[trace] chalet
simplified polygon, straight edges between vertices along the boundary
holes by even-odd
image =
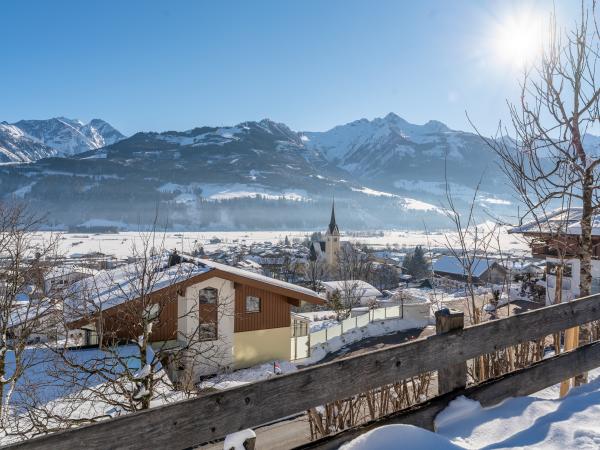
[[[492,259],[477,257],[472,258],[471,273],[472,281],[477,284],[491,283],[492,284],[500,284],[505,282],[508,276],[508,270],[496,261]],[[462,282],[467,282],[468,278],[468,272],[466,268],[466,260],[463,262],[454,256],[446,255],[436,260],[433,265],[433,270],[435,275],[440,277],[447,278]]]
[[[140,284],[139,267],[134,264],[103,272],[74,284],[70,300],[65,303],[65,314],[69,314],[70,329],[82,330],[90,345],[98,340],[95,330],[103,329],[103,337],[127,342],[143,334],[138,323],[140,311],[136,307],[141,291],[145,288],[147,314],[157,316],[149,339],[155,348],[189,349],[190,358],[179,364],[179,370],[192,373],[195,378],[225,369],[238,369],[273,360],[289,360],[291,349],[291,307],[304,303],[323,304],[323,298],[311,290],[252,272],[203,259],[180,257],[176,260],[172,257],[158,256],[153,283]]]
[[[558,298],[556,291],[556,273],[560,266],[562,270],[562,287],[560,299],[564,302],[580,297],[580,262],[581,208],[571,208],[567,210],[558,209],[554,211],[541,220],[528,223],[510,230],[511,233],[521,234],[528,239],[532,252],[532,257],[544,259],[546,263],[546,305],[554,304]],[[592,294],[600,293],[600,216],[594,216],[592,226]]]

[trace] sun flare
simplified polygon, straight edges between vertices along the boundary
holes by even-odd
[[[508,64],[515,67],[521,67],[533,63],[537,57],[541,54],[543,41],[542,21],[540,17],[530,12],[523,13],[507,16],[504,20],[497,24],[493,39],[494,52],[499,61],[504,64]]]

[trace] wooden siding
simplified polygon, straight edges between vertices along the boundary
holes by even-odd
[[[241,332],[286,327],[290,326],[290,309],[291,305],[287,297],[262,289],[243,284],[235,283],[235,311],[234,332]],[[247,296],[255,296],[261,299],[260,312],[246,313],[245,306],[245,301]]]
[[[109,345],[116,340],[123,342],[137,339],[142,333],[140,321],[142,314],[142,301],[136,299],[106,310],[98,317],[92,317],[70,324],[71,328],[79,327],[91,322],[95,322],[97,331],[102,331],[102,338],[104,344]],[[154,324],[150,338],[150,342],[166,341],[176,339],[177,334],[178,305],[176,288],[154,292],[148,296],[147,303],[159,304],[160,310],[159,321]]]

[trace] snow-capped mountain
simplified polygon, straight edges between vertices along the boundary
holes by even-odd
[[[0,122],[0,163],[7,162],[29,162],[46,157],[55,156],[57,152],[52,148],[31,138],[21,129],[14,125],[11,125],[5,122]]]
[[[5,195],[24,198],[37,207],[49,211],[56,222],[71,225],[99,219],[128,224],[150,223],[157,208],[179,227],[191,229],[208,228],[312,228],[320,222],[322,209],[327,209],[333,195],[349,228],[386,228],[398,226],[422,226],[425,213],[429,227],[447,226],[444,207],[446,174],[460,209],[473,198],[474,188],[487,169],[495,175],[486,178],[478,201],[489,211],[514,209],[493,161],[495,157],[478,136],[449,128],[440,122],[431,121],[423,125],[414,125],[391,113],[383,118],[357,121],[323,132],[296,132],[284,124],[267,119],[220,127],[204,126],[185,131],[139,132],[126,139],[105,122],[95,120],[88,124],[66,119],[53,119],[44,123],[23,121],[0,128],[0,147],[10,137],[9,161],[27,161],[49,156],[63,157],[44,159],[28,164],[5,166],[0,172],[0,184]]]
[[[413,173],[423,180],[423,173],[414,169],[430,167],[432,162],[437,166],[445,161],[470,165],[488,158],[492,152],[486,151],[480,138],[474,134],[452,130],[442,123],[432,120],[423,125],[413,125],[392,112],[385,117],[371,120],[363,119],[339,126],[325,132],[302,132],[304,142],[307,147],[322,152],[328,159],[361,178],[389,174]]]
[[[6,162],[29,162],[46,157],[57,156],[72,156],[84,152],[97,149],[115,143],[124,138],[122,134],[108,123],[100,119],[94,119],[86,124],[78,120],[61,117],[44,120],[22,120],[12,124],[2,123],[0,130],[1,161]]]
[[[472,196],[473,189],[487,171],[500,172],[495,165],[495,155],[476,134],[451,129],[439,121],[430,121],[422,125],[416,125],[408,122],[395,114],[391,113],[384,117],[371,120],[363,119],[339,126],[324,132],[302,132],[302,139],[307,147],[320,152],[330,161],[349,172],[358,180],[383,190],[390,190],[403,195],[417,196],[428,201],[438,200],[444,195],[446,178],[456,188],[454,192],[468,201]],[[487,196],[494,200],[497,194],[506,195],[507,189],[502,180],[501,174],[495,177],[485,177],[482,190],[493,193]]]

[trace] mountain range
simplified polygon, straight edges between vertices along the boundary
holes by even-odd
[[[31,162],[39,159],[58,156],[63,157],[73,156],[86,151],[95,150],[119,141],[126,137],[104,120],[94,119],[85,125],[82,121],[60,117],[47,120],[23,120],[10,124],[6,122],[0,122],[0,162]]]
[[[284,124],[265,119],[221,127],[200,127],[185,131],[142,132],[126,137],[105,121],[94,119],[87,124],[73,119],[23,120],[12,124],[0,123],[0,160],[5,162],[0,168],[0,185],[5,195],[25,199],[41,211],[47,212],[48,222],[63,227],[108,224],[123,228],[152,223],[156,214],[169,221],[169,227],[179,229],[224,228],[313,228],[325,222],[331,198],[335,195],[340,221],[350,228],[422,227],[424,216],[432,228],[447,225],[443,203],[447,178],[459,205],[467,206],[483,173],[499,170],[494,166],[494,154],[476,134],[451,129],[436,120],[417,126],[392,113],[382,118],[358,120],[324,132],[294,131]],[[501,176],[485,177],[479,199],[481,208],[500,215],[513,209],[508,189]]]

